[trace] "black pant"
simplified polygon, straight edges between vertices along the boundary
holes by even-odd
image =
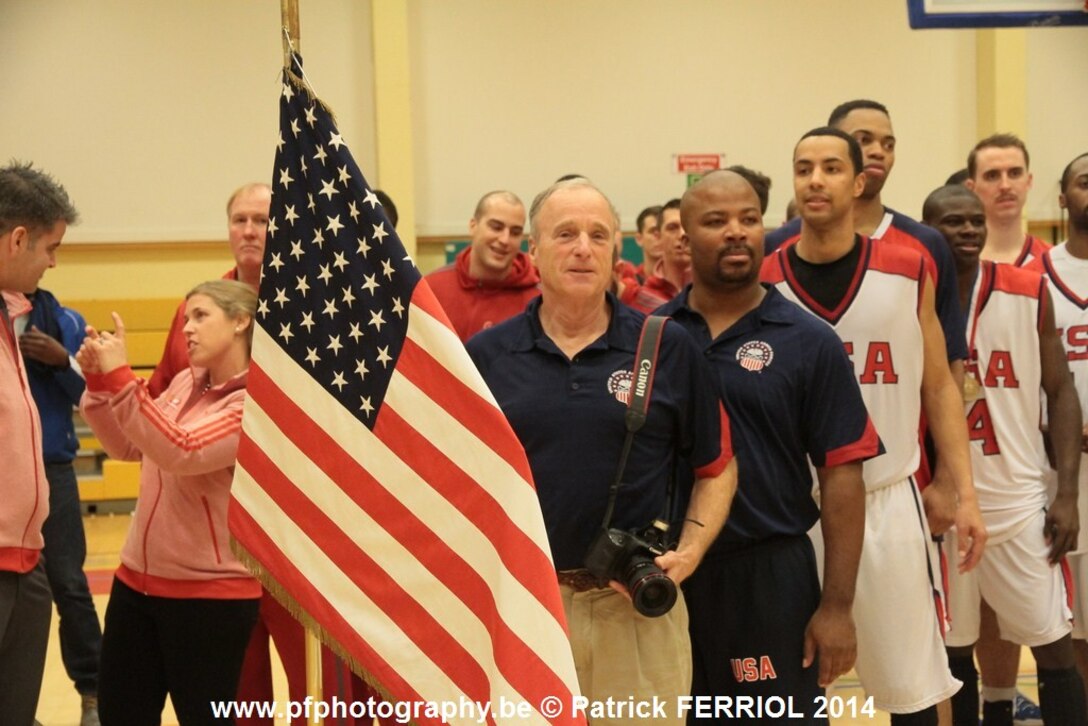
[[[50,488],[49,498],[50,512],[41,529],[45,544],[43,556],[46,573],[60,620],[59,629],[62,662],[78,693],[94,695],[97,691],[99,662],[102,634],[98,617],[85,574],[86,542],[80,506],[77,480],[72,463],[46,463],[45,469]]]
[[[826,717],[818,717],[824,692],[818,685],[817,663],[802,669],[805,628],[820,602],[820,589],[812,543],[805,535],[768,540],[741,550],[709,555],[685,584],[693,658],[693,696],[759,697],[771,705],[770,698],[790,699],[791,723],[826,724]],[[694,710],[689,713],[688,724],[734,723],[777,723],[781,719],[750,717],[736,713],[711,715],[700,718]]]
[[[0,722],[14,726],[29,726],[33,723],[39,697],[46,654],[52,610],[50,592],[43,565],[40,561],[32,571],[22,574],[0,570]]]
[[[259,598],[239,600],[162,598],[140,594],[115,578],[106,612],[99,680],[99,714],[103,724],[143,726],[160,723],[161,714],[168,692],[180,723],[184,726],[196,724],[229,723],[226,719],[214,720],[209,703],[213,701],[231,702],[235,697],[240,669],[250,632],[257,618]]]

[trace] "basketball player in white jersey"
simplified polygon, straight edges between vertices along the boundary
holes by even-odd
[[[1088,408],[1088,152],[1080,155],[1067,165],[1060,180],[1059,204],[1068,214],[1069,238],[1051,250],[1029,268],[1043,271],[1050,280],[1055,313],[1055,323],[1066,353],[1068,364],[1072,372],[1083,414]],[[1082,680],[1088,681],[1088,535],[1081,535],[1076,548],[1069,553],[1068,558],[1074,582],[1074,616],[1073,641]],[[1088,521],[1088,456],[1082,456],[1079,475],[1079,519],[1083,527]],[[1088,451],[1088,423],[1082,430],[1082,448]]]
[[[862,393],[886,452],[865,463],[866,525],[854,611],[858,643],[856,669],[864,688],[878,707],[891,713],[892,724],[937,724],[936,704],[952,695],[961,685],[950,673],[941,635],[944,617],[938,560],[929,532],[942,533],[955,523],[960,537],[959,567],[967,571],[979,563],[986,537],[971,482],[967,439],[958,390],[949,370],[942,331],[934,310],[934,290],[921,253],[906,246],[875,242],[854,232],[853,201],[863,190],[862,155],[856,139],[838,129],[825,127],[808,132],[794,148],[794,190],[803,222],[800,237],[766,257],[761,277],[837,330],[851,358]],[[924,408],[939,455],[932,483],[921,496],[912,478],[920,462],[918,426]]]
[[[979,713],[972,652],[979,635],[979,599],[984,597],[996,614],[1002,639],[1031,647],[1038,669],[1041,711],[1046,725],[1085,723],[1084,689],[1076,669],[1071,636],[1069,592],[1063,556],[1076,544],[1078,529],[1077,495],[1082,423],[1080,407],[1054,324],[1054,309],[1044,279],[1036,272],[979,258],[987,239],[986,215],[980,199],[964,186],[947,186],[934,191],[924,203],[924,221],[939,230],[949,243],[956,261],[961,307],[966,312],[968,353],[965,375],[964,402],[971,442],[971,462],[979,504],[989,535],[987,556],[973,573],[950,573],[952,626],[946,637],[953,674],[965,681],[965,688],[953,698],[954,725],[975,724]],[[1047,507],[1048,457],[1038,422],[1042,408],[1040,389],[1045,390],[1050,437],[1059,478],[1056,499]],[[983,717],[988,726],[1013,723],[1011,702],[984,701]]]

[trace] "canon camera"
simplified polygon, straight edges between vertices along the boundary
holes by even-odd
[[[641,533],[611,528],[601,531],[590,546],[585,559],[585,566],[589,572],[598,577],[617,581],[624,585],[631,597],[636,610],[646,617],[656,617],[666,614],[673,606],[677,598],[677,586],[654,562],[654,558],[668,550],[667,539],[668,523],[656,519],[653,524]]]

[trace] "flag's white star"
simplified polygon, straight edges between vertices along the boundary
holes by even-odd
[[[376,275],[364,275],[364,281],[362,287],[370,292],[373,297],[375,291],[380,285],[376,280]]]
[[[291,250],[289,255],[293,257],[298,261],[304,254],[301,241],[291,241]]]
[[[333,266],[337,268],[340,272],[349,265],[343,252],[336,252],[334,257],[334,261]]]
[[[290,338],[294,335],[291,331],[289,323],[281,324],[281,330],[278,337],[282,337],[285,343],[289,343]]]
[[[320,250],[323,245],[324,239],[322,230],[318,227],[315,227],[314,234],[313,244],[317,245]]]
[[[313,317],[313,313],[309,311],[303,312],[303,319],[300,325],[306,328],[308,333],[312,332],[312,328],[315,324]]]
[[[289,172],[289,168],[285,168],[280,171],[280,175],[279,182],[285,189],[288,188],[290,183],[295,180],[290,176]]]
[[[358,238],[358,247],[357,252],[365,258],[367,254],[371,249],[368,241],[364,238]]]
[[[278,303],[282,309],[285,304],[290,301],[286,294],[286,288],[276,288],[276,296],[273,302]]]
[[[410,255],[406,254],[405,255],[402,259],[407,262],[413,267],[415,267],[415,265],[414,261]]]
[[[358,339],[364,335],[362,330],[357,322],[350,322],[350,331],[347,335],[356,343],[358,343]]]
[[[359,212],[356,205],[355,201],[351,201],[349,204],[349,214],[354,222],[358,221]]]
[[[340,192],[334,188],[332,181],[322,181],[322,189],[317,193],[327,195],[327,199],[331,201],[333,195]]]
[[[312,129],[316,121],[315,111],[314,106],[311,106],[305,110],[305,119]]]
[[[311,212],[315,211],[316,205],[312,194],[307,193],[308,203],[308,208]]]
[[[365,380],[366,376],[369,371],[365,364],[365,360],[357,359],[356,364],[355,373],[359,375],[361,380]]]
[[[322,146],[318,144],[316,153],[314,154],[314,158],[324,164],[327,154]]]
[[[297,119],[292,119],[290,126],[292,132],[295,138],[297,138],[301,130]]]
[[[372,209],[375,209],[380,203],[377,197],[371,189],[367,189],[363,201],[370,204]]]
[[[386,277],[387,279],[391,280],[394,272],[394,269],[389,260],[385,259],[386,260],[382,260],[382,265],[383,269],[382,272]]]
[[[285,219],[293,226],[295,222],[299,217],[293,205],[290,205],[286,207]]]
[[[384,238],[389,234],[384,228],[384,223],[380,223],[376,225],[373,225],[374,229],[374,235],[377,241],[381,243]]]
[[[346,186],[348,181],[351,177],[346,165],[345,165],[338,168],[338,173],[339,181]]]
[[[294,94],[293,90],[289,83],[284,83],[282,93],[283,97],[290,101]]]
[[[300,157],[300,166],[303,176],[308,177],[308,166],[304,157]]]
[[[327,217],[328,223],[326,227],[327,230],[331,231],[334,235],[338,233],[344,226],[340,221],[340,215],[336,215],[335,217]]]
[[[388,346],[378,348],[378,354],[377,361],[383,365],[383,368],[387,368],[389,363],[392,359],[388,352]]]
[[[355,298],[350,287],[343,288],[343,300],[347,305],[350,309]]]
[[[325,301],[325,307],[322,312],[327,315],[331,318],[335,318],[335,316],[339,311],[335,304],[335,299],[333,298]]]
[[[315,348],[311,348],[307,347],[307,354],[305,360],[313,367],[321,360]]]
[[[329,144],[335,147],[339,152],[340,146],[345,145],[343,138],[339,133],[334,132],[330,135],[330,139]]]
[[[304,298],[309,288],[308,284],[305,276],[297,276],[297,284],[295,289],[301,293]]]
[[[333,351],[334,355],[338,354],[340,349],[343,347],[339,335],[334,336],[330,335],[329,338],[329,343],[327,348]]]
[[[267,229],[268,234],[273,238],[278,228],[275,222],[275,217],[270,217]]]
[[[323,264],[319,266],[320,271],[318,277],[327,284],[328,280],[332,278],[332,274],[327,264]]]
[[[368,324],[374,326],[379,333],[382,325],[386,323],[383,318],[382,312],[380,309],[376,311],[371,311],[371,319]]]
[[[393,298],[393,303],[392,312],[396,314],[399,318],[403,317],[404,308],[400,301],[399,297]]]
[[[263,320],[270,312],[267,299],[261,298],[258,303],[258,315],[259,313]]]
[[[370,397],[361,397],[361,404],[360,409],[365,412],[368,418],[374,409],[371,404]]]
[[[330,385],[337,386],[338,391],[342,391],[344,386],[348,385],[346,381],[342,372],[338,371],[335,374],[334,378]]]
[[[277,152],[281,152],[285,143],[282,136],[282,132],[279,132],[278,135],[277,148]]]
[[[275,252],[277,253],[273,253],[271,261],[268,263],[270,267],[274,268],[277,273],[279,272],[281,267],[285,264],[282,260],[280,252]]]

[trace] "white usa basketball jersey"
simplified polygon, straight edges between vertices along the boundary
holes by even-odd
[[[1049,278],[1057,331],[1065,349],[1069,368],[1072,372],[1082,411],[1088,411],[1088,261],[1071,255],[1063,243],[1052,248],[1030,266],[1041,271]],[[1082,527],[1088,527],[1088,456],[1081,456],[1078,505]],[[1079,537],[1078,546],[1071,554],[1088,554],[1088,535]]]
[[[1049,465],[1039,424],[1042,411],[1040,347],[1040,331],[1044,310],[1046,284],[1039,273],[989,261],[982,261],[967,312],[968,359],[965,373],[980,385],[981,396],[965,403],[975,489],[991,542],[998,543],[1018,533],[1046,504]]]
[[[924,259],[919,252],[905,246],[873,241],[862,236],[859,263],[846,294],[835,310],[827,310],[802,288],[789,266],[788,246],[780,248],[765,260],[762,270],[763,281],[776,285],[782,293],[831,325],[842,340],[852,361],[864,400],[886,453],[864,462],[863,474],[867,491],[873,491],[906,479],[917,471],[920,460],[919,433],[923,363],[923,337],[918,315],[926,276]]]

